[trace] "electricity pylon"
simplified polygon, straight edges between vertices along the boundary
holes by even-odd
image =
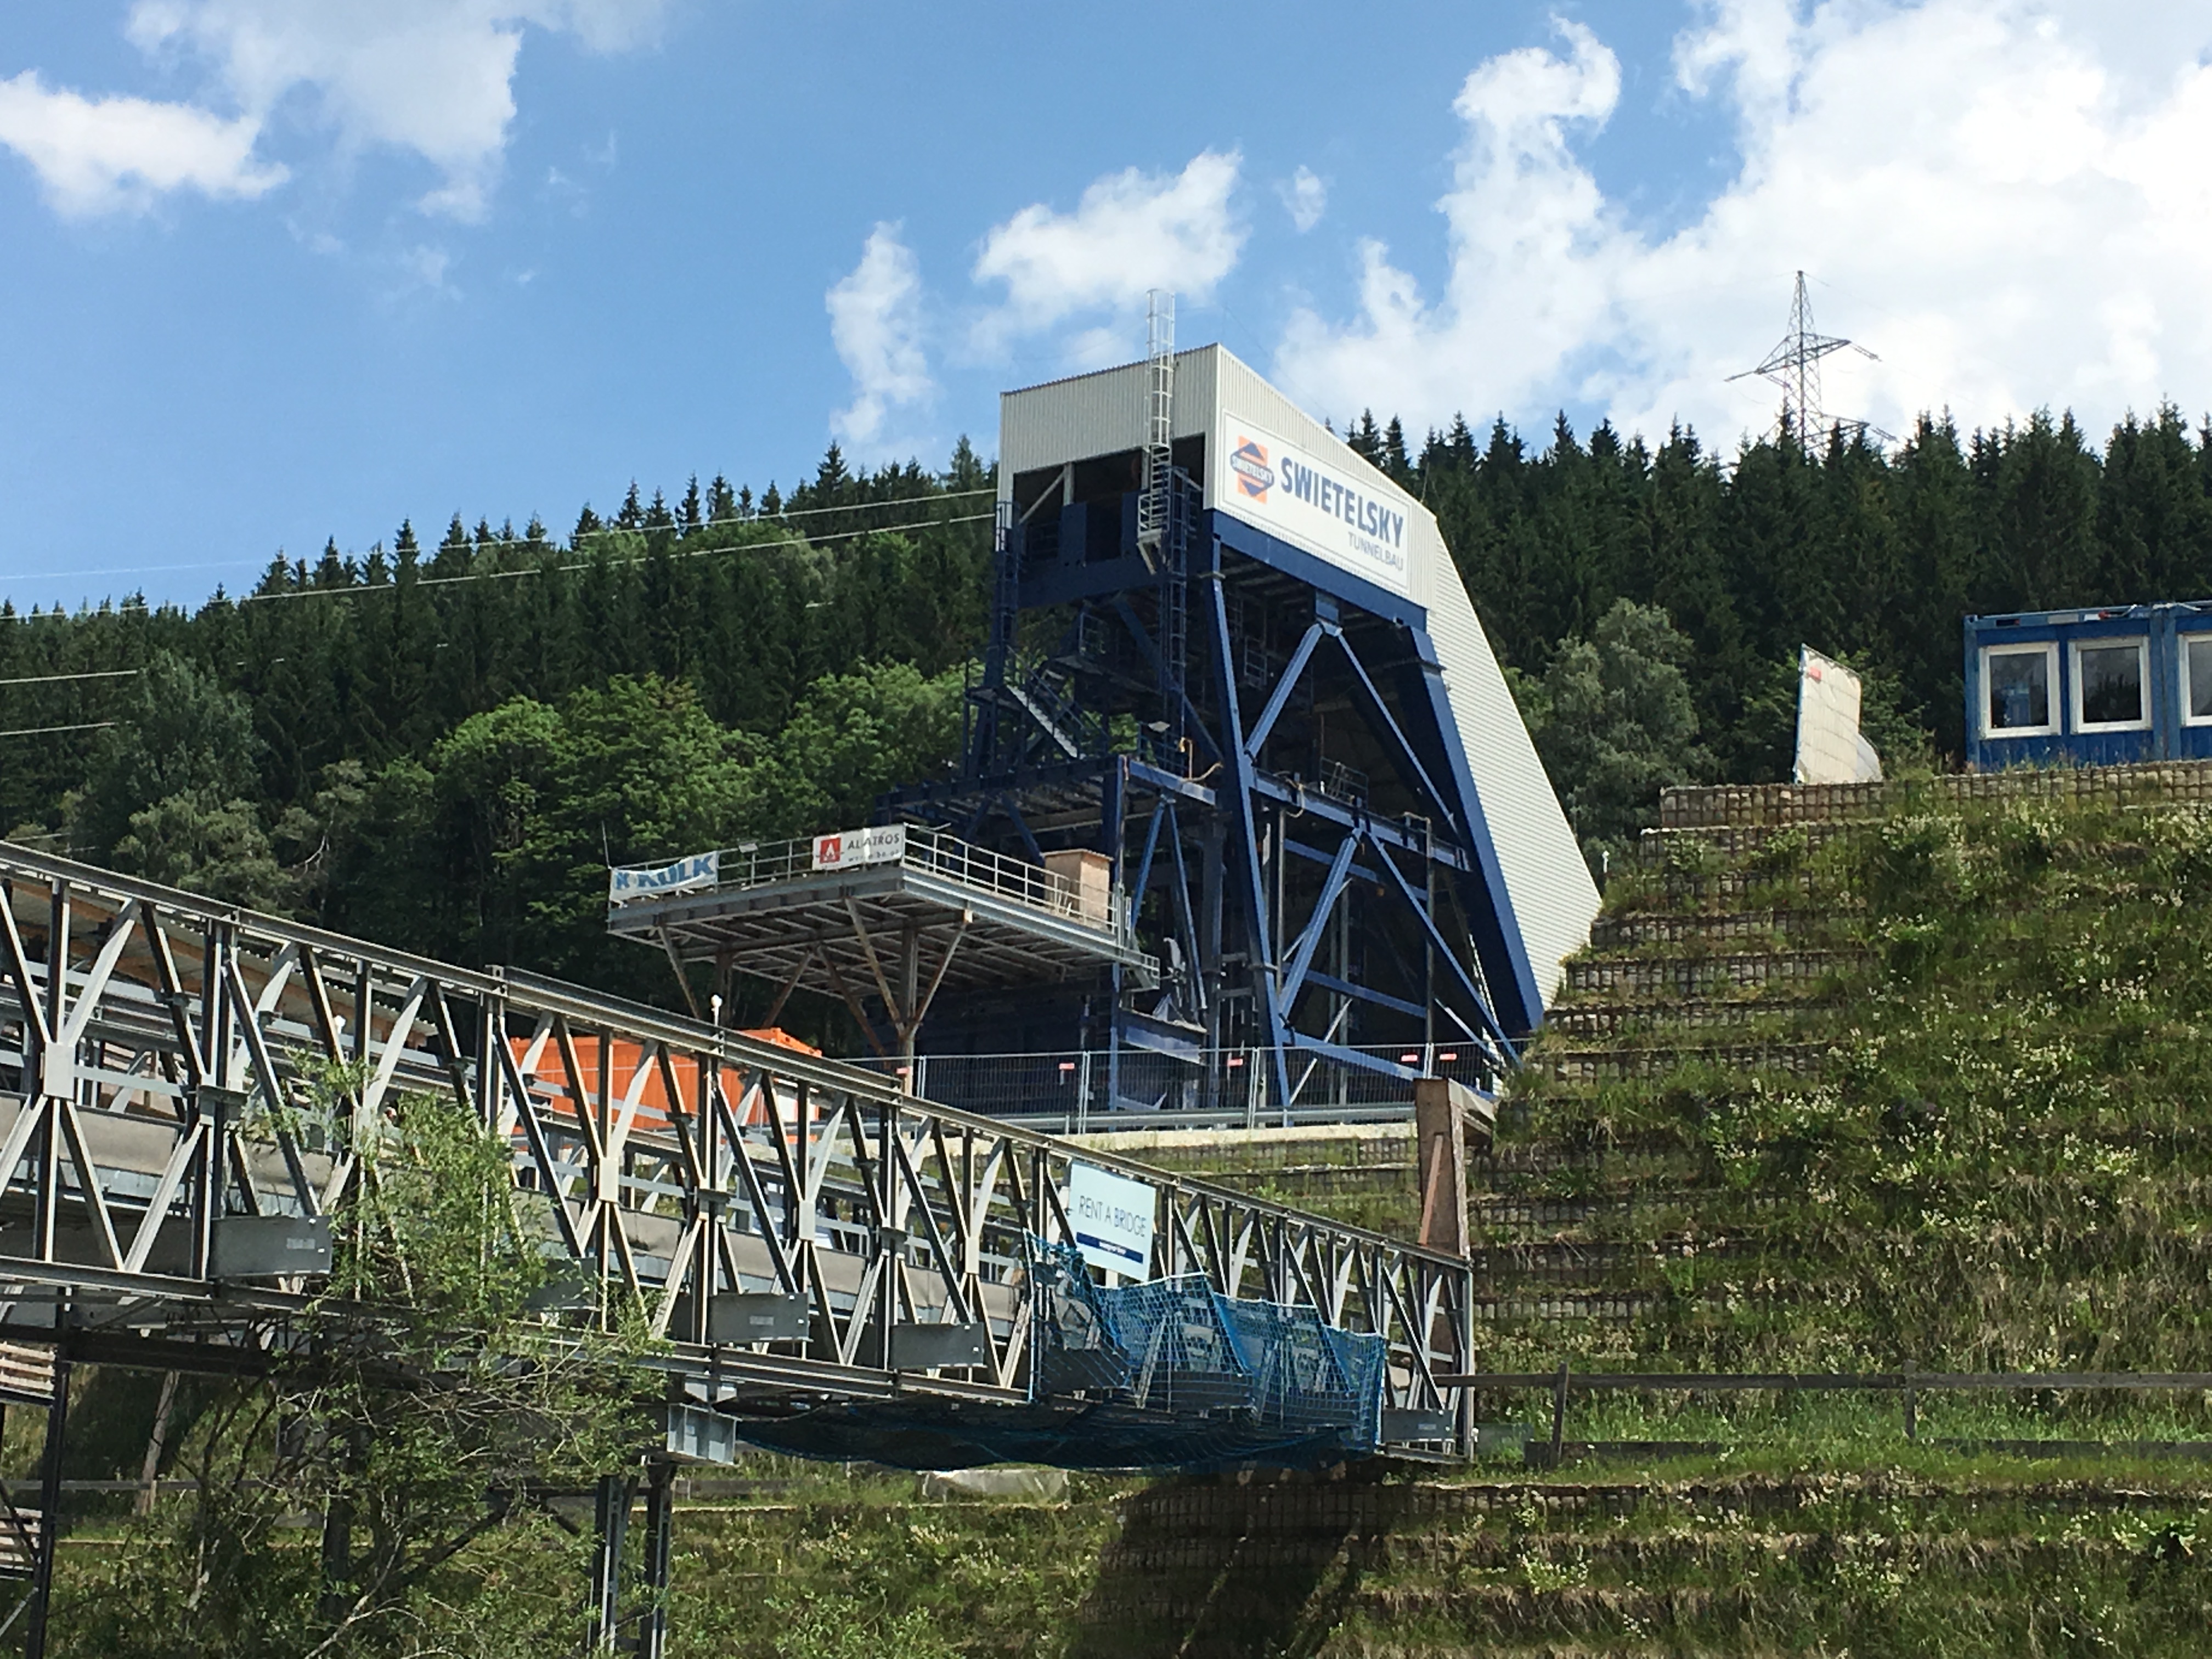
[[[1891,436],[1864,420],[1835,416],[1821,410],[1820,361],[1847,348],[1872,361],[1881,361],[1875,353],[1846,338],[1820,335],[1814,328],[1804,271],[1797,272],[1789,331],[1758,366],[1727,378],[1732,382],[1753,376],[1763,377],[1780,387],[1785,395],[1778,429],[1794,428],[1799,443],[1809,447],[1817,430],[1838,425],[1886,439]]]

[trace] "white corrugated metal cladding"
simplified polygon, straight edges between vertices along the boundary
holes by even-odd
[[[1376,496],[1392,498],[1406,512],[1408,596],[1425,609],[1480,807],[1491,830],[1516,921],[1545,1001],[1556,994],[1565,958],[1585,944],[1600,902],[1596,888],[1432,515],[1218,343],[1177,354],[1173,430],[1176,437],[1210,436],[1224,410],[1268,428],[1322,456]],[[1139,362],[1002,394],[999,493],[1010,500],[1018,473],[1137,448],[1144,441],[1148,366]],[[1206,506],[1234,514],[1235,501],[1217,499],[1215,489],[1226,473],[1208,457]]]

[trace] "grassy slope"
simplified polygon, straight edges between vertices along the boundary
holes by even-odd
[[[1605,926],[1520,1086],[1474,1197],[1490,1295],[1487,1358],[1500,1370],[1620,1360],[1652,1366],[2212,1369],[2205,1218],[2211,1203],[2212,822],[2187,811],[1996,803],[1769,834],[1671,837],[1613,884]],[[951,1655],[1423,1655],[2185,1656],[2212,1646],[2212,1465],[2154,1455],[2027,1460],[1960,1448],[1958,1439],[2170,1440],[2212,1431],[2202,1397],[1923,1399],[1919,1444],[1906,1441],[1893,1399],[1651,1396],[1577,1402],[1571,1439],[1706,1442],[1703,1455],[1640,1462],[1633,1454],[1540,1475],[1507,1468],[1297,1486],[1078,1478],[1058,1504],[922,1502],[914,1480],[773,1462],[770,1494],[680,1514],[672,1625],[677,1654],[934,1659]],[[1163,1160],[1401,1233],[1412,1226],[1412,1182],[1401,1151],[1355,1139],[1167,1152]],[[1541,1401],[1500,1396],[1483,1415],[1546,1424]]]

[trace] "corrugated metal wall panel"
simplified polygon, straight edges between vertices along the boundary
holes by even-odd
[[[1561,984],[1564,959],[1585,945],[1601,901],[1594,879],[1515,703],[1484,630],[1431,518],[1424,514],[1417,548],[1425,546],[1426,602],[1430,634],[1444,672],[1447,693],[1540,993],[1548,1006]]]
[[[1000,498],[1010,499],[1015,474],[1139,447],[1145,441],[1149,365],[1141,362],[1001,394]],[[1215,402],[1214,382],[1221,348],[1211,345],[1177,354],[1173,431],[1176,437],[1202,435],[1210,429]]]

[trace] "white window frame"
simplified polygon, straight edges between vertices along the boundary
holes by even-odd
[[[2054,641],[1986,644],[1982,648],[1978,719],[1984,740],[2005,740],[2057,735],[2060,729],[2056,718],[2061,704],[2058,644]],[[1990,701],[1990,665],[1993,659],[2002,656],[2025,655],[2040,652],[2046,659],[2047,723],[2036,726],[1998,727],[1992,723]]]
[[[2212,630],[2197,629],[2177,632],[2180,695],[2180,709],[2183,724],[2189,726],[2212,726],[2212,714],[2200,716],[2192,714],[2193,698],[2191,689],[2189,646],[2193,640],[2212,643]]]
[[[2148,730],[2153,726],[2148,638],[2141,635],[2119,635],[2069,641],[2071,673],[2069,697],[2072,731],[2083,735]],[[2133,720],[2090,723],[2083,717],[2083,679],[2081,658],[2084,650],[2112,649],[2133,645],[2138,658],[2141,717]]]

